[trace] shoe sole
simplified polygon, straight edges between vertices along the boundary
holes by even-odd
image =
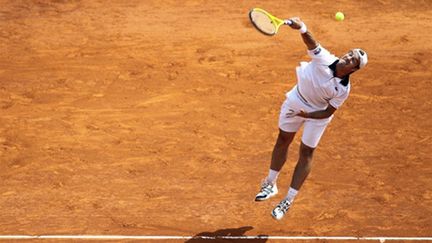
[[[255,201],[259,202],[257,201],[264,201],[269,199],[277,194],[278,192],[273,193],[275,194],[271,194],[266,198],[257,198],[256,196]]]

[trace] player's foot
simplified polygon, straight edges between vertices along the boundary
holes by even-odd
[[[291,206],[292,204],[288,199],[284,199],[273,209],[272,213],[271,213],[273,217],[277,220],[281,220]]]
[[[278,190],[275,182],[274,185],[266,180],[265,179],[262,183],[260,192],[256,195],[255,201],[262,201],[266,200],[275,195],[278,193]]]

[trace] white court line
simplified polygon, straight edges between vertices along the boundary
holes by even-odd
[[[0,235],[0,240],[13,239],[80,239],[87,240],[91,239],[110,240],[124,240],[128,239],[149,240],[179,240],[202,239],[208,240],[223,239],[237,239],[242,240],[262,239],[277,240],[364,240],[386,242],[384,241],[398,240],[421,241],[432,241],[432,237],[364,237],[342,236],[267,236],[263,235],[259,236],[158,236],[126,235]]]

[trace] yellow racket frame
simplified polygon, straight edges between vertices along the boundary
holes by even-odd
[[[289,22],[286,22],[283,20],[274,16],[265,10],[260,8],[254,8],[250,10],[249,15],[250,19],[252,23],[258,30],[264,34],[269,35],[275,35],[278,31],[281,25],[286,24],[291,24],[291,22],[290,20],[286,20]],[[263,31],[258,27],[257,27],[252,19],[252,12],[254,12],[255,11],[260,12],[264,14],[269,17],[271,21],[275,28],[275,32],[273,33],[267,33]]]

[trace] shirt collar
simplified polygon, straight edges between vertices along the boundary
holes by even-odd
[[[336,64],[340,61],[338,60],[334,61],[331,65],[327,66],[332,70],[333,74],[334,77],[337,78],[335,74],[336,74]],[[343,77],[340,82],[343,86],[347,86],[349,82],[349,75],[347,75]]]

